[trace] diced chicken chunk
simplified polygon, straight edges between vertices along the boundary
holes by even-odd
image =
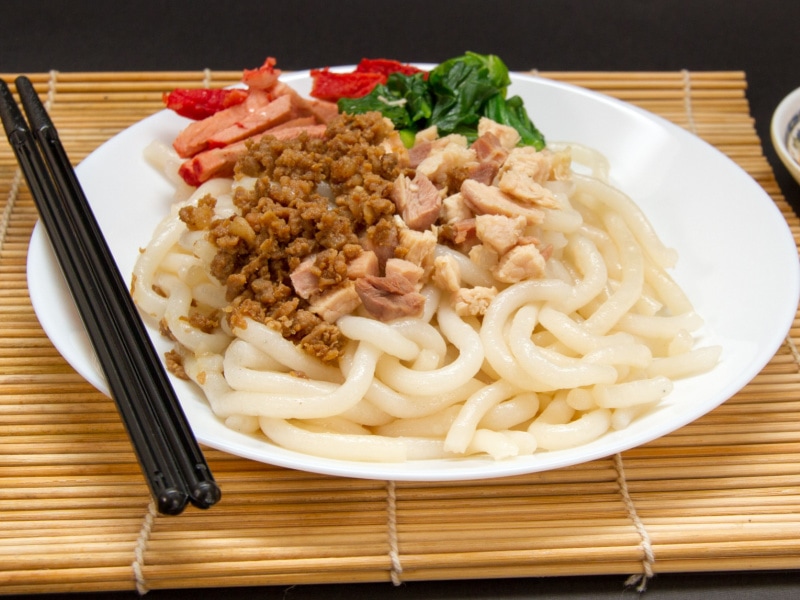
[[[467,179],[462,183],[461,192],[468,206],[477,214],[498,214],[513,217],[524,216],[528,224],[540,224],[544,218],[543,210],[529,206],[523,206],[516,202],[506,194],[497,188],[483,184],[474,180]]]
[[[412,316],[417,317],[422,314],[425,303],[425,296],[416,291],[413,285],[403,276],[396,275],[389,277],[379,277],[369,276],[356,280],[355,289],[365,309],[372,315],[382,321],[389,321],[399,318]]]
[[[534,181],[539,183],[543,183],[548,180],[550,175],[551,163],[549,159],[549,153],[541,152],[530,146],[522,146],[511,151],[503,167],[503,171],[515,171],[528,177]]]
[[[499,170],[499,166],[490,162],[486,161],[484,162],[479,162],[468,170],[467,178],[477,181],[486,185],[490,185],[493,184]]]
[[[444,222],[451,225],[457,222],[474,217],[474,214],[467,204],[462,194],[458,192],[445,198],[442,204],[442,217]]]
[[[472,263],[481,268],[487,270],[493,270],[498,263],[500,257],[499,257],[498,253],[487,246],[482,244],[477,244],[470,249],[469,253],[469,257]]]
[[[523,216],[509,217],[502,215],[490,215],[486,214],[476,216],[476,232],[478,239],[500,255],[504,254],[517,244],[522,236],[526,225],[526,220]]]
[[[479,242],[477,235],[476,219],[475,217],[459,221],[452,225],[453,237],[453,242],[460,247],[470,247]]]
[[[361,245],[365,250],[373,252],[376,256],[378,261],[379,269],[383,269],[385,264],[388,259],[394,257],[399,243],[399,238],[398,227],[388,226],[380,226],[380,222],[379,224],[368,229],[367,233],[360,238]],[[405,227],[401,219],[396,214],[394,223],[400,227]]]
[[[417,140],[413,147],[408,150],[408,154],[409,166],[415,169],[427,158],[431,151],[433,146],[430,141],[421,141]]]
[[[347,267],[347,277],[350,279],[356,279],[370,275],[376,276],[379,275],[379,264],[377,254],[371,250],[364,250],[355,258],[348,262]]]
[[[319,270],[315,268],[315,263],[316,255],[307,256],[290,274],[290,279],[296,294],[304,299],[309,299],[312,295],[317,294],[320,290]]]
[[[485,134],[490,133],[494,135],[505,149],[509,151],[516,147],[520,141],[521,137],[517,130],[511,126],[503,125],[485,117],[481,117],[478,124],[478,136],[481,137]]]
[[[497,264],[491,271],[497,280],[506,283],[515,283],[529,279],[539,278],[545,273],[546,261],[534,244],[526,244],[514,247],[500,258]]]
[[[327,290],[320,295],[313,298],[310,303],[309,310],[319,316],[328,323],[333,323],[342,316],[352,313],[361,303],[361,299],[357,293],[355,283],[349,280]]]
[[[432,142],[435,140],[439,139],[438,128],[434,125],[422,130],[417,132],[415,138],[415,145],[426,142]]]
[[[548,181],[569,179],[571,164],[571,156],[568,150],[553,152],[547,149],[539,151],[529,146],[523,146],[512,149],[503,166],[501,171],[516,171],[526,175],[540,184]]]
[[[399,132],[393,129],[391,134],[387,136],[381,144],[386,152],[397,156],[399,166],[404,167],[410,164],[409,150],[405,146],[400,136]]]
[[[433,268],[434,255],[437,242],[437,234],[430,230],[422,232],[417,231],[401,226],[398,231],[399,241],[398,247],[395,251],[396,256],[407,260],[423,268],[427,279]]]
[[[427,157],[417,166],[417,173],[422,173],[440,189],[445,189],[451,173],[461,170],[467,171],[478,164],[477,157],[475,151],[467,146],[466,138],[459,135],[451,135],[433,142],[431,150]]]
[[[539,206],[540,207],[554,209],[559,207],[558,203],[552,191],[542,185],[526,175],[514,170],[503,172],[500,178],[498,185],[499,189],[513,198],[518,201]]]
[[[423,173],[417,172],[413,180],[401,174],[394,183],[391,197],[404,221],[409,228],[420,231],[427,229],[437,221],[442,208],[442,200],[437,189]]]
[[[432,278],[433,283],[444,291],[453,292],[457,291],[461,286],[461,280],[460,267],[456,259],[448,255],[442,255],[436,257],[434,261],[434,272]]]
[[[455,312],[461,316],[475,316],[484,314],[493,300],[496,296],[498,292],[497,287],[489,287],[477,286],[472,288],[461,288],[456,291],[453,299]]]
[[[492,184],[496,176],[508,155],[508,151],[503,145],[498,137],[492,131],[487,131],[482,135],[472,144],[472,148],[476,153],[478,164],[470,168],[468,172],[468,178],[476,180],[487,185]]]
[[[385,276],[388,277],[400,276],[405,278],[417,289],[424,275],[424,269],[410,261],[405,259],[391,258],[387,260],[385,267]]]

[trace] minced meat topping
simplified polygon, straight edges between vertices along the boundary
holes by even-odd
[[[367,248],[375,250],[396,245],[385,243],[398,237],[394,222],[395,204],[390,198],[393,182],[406,171],[399,155],[390,150],[395,130],[378,112],[359,115],[341,115],[331,122],[324,138],[301,137],[282,141],[268,136],[250,145],[247,153],[236,165],[236,175],[257,178],[253,190],[237,187],[233,197],[240,214],[224,219],[213,218],[214,199],[205,197],[194,207],[185,207],[179,215],[190,229],[206,230],[218,251],[212,263],[212,274],[225,285],[229,304],[227,317],[232,326],[243,326],[245,318],[251,318],[278,330],[305,351],[325,361],[335,361],[340,356],[344,341],[337,327],[309,309],[311,301],[296,294],[290,275],[306,259],[313,260],[312,272],[318,287],[315,297],[343,283],[347,277],[347,266]]]

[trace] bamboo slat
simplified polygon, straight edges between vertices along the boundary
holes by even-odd
[[[25,273],[27,245],[37,214],[5,139],[0,148],[0,594],[96,591],[342,582],[393,582],[461,578],[611,574],[648,576],[661,572],[800,568],[800,317],[773,359],[743,390],[710,414],[668,436],[613,457],[554,471],[487,481],[435,483],[390,482],[328,477],[264,465],[207,448],[206,456],[225,493],[223,501],[208,512],[191,508],[178,518],[157,516],[113,404],[74,372],[48,341],[32,310]],[[745,72],[551,72],[535,71],[531,74],[593,89],[655,112],[713,144],[748,171],[775,201],[800,245],[800,222],[780,193],[749,114]],[[121,73],[41,73],[30,75],[50,111],[71,157],[76,163],[113,135],[162,107],[162,93],[174,87],[231,85],[239,80],[240,72],[209,71]]]

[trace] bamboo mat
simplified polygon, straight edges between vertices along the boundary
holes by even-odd
[[[605,574],[629,575],[642,584],[655,573],[800,568],[800,325],[797,321],[774,359],[747,387],[712,413],[675,433],[621,455],[555,471],[488,481],[435,484],[399,483],[328,477],[272,467],[208,449],[207,458],[223,490],[223,502],[206,512],[191,508],[178,518],[156,515],[114,405],[73,371],[47,340],[32,310],[25,277],[26,250],[37,214],[4,137],[0,146],[0,594],[207,587],[340,582],[395,582],[418,580]],[[746,78],[743,72],[539,73],[543,76],[581,85],[624,99],[659,114],[709,141],[747,170],[775,200],[800,243],[800,223],[782,197],[756,135],[745,94]],[[237,82],[240,72],[202,72],[182,73],[48,73],[31,76],[46,101],[69,154],[76,162],[117,132],[161,108],[161,92],[177,86],[219,86]]]

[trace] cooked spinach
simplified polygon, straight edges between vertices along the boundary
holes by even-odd
[[[538,130],[529,117],[525,108],[522,98],[516,96],[506,99],[497,94],[488,100],[483,115],[501,124],[514,127],[520,135],[522,144],[533,146],[539,150],[545,147],[545,139],[542,133]]]
[[[541,150],[545,145],[544,137],[531,121],[519,95],[506,99],[507,88],[511,83],[507,67],[499,57],[469,52],[441,63],[427,74],[417,73],[410,75],[392,73],[385,84],[376,86],[369,95],[359,98],[343,98],[337,103],[341,112],[355,114],[378,110],[393,122],[407,145],[413,144],[413,135],[418,131],[435,125],[440,135],[455,133],[465,135],[470,142],[477,138],[477,125],[482,116],[513,127],[520,133],[522,145],[531,145]]]

